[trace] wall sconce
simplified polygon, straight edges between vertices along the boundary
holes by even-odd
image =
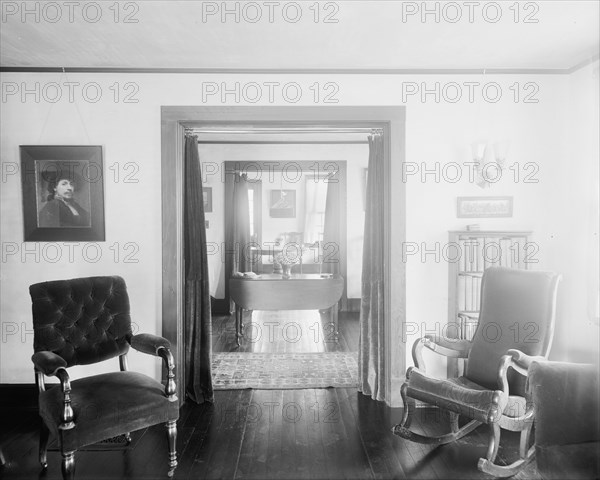
[[[487,143],[479,142],[471,144],[472,152],[472,157],[475,164],[476,177],[475,182],[481,188],[489,188],[491,184],[495,183],[500,180],[503,171],[505,167],[508,148],[507,142],[498,142],[494,144],[492,149],[489,149]],[[493,159],[489,159],[493,152]]]

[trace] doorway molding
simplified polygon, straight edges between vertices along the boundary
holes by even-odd
[[[183,257],[183,162],[185,129],[203,127],[236,127],[313,126],[326,128],[363,127],[381,128],[383,132],[384,150],[384,184],[380,186],[384,193],[384,277],[385,281],[384,310],[385,365],[383,369],[387,394],[385,400],[389,406],[401,406],[400,388],[406,369],[406,339],[404,334],[406,317],[406,272],[401,253],[406,237],[406,188],[401,176],[405,155],[405,106],[259,106],[209,107],[195,106],[161,106],[161,177],[162,223],[162,335],[171,341],[177,367],[184,363],[183,328],[184,296]],[[184,401],[185,397],[182,368],[176,368],[176,375],[180,401]]]

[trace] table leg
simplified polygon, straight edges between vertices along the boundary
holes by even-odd
[[[240,337],[242,336],[241,331],[241,324],[242,310],[240,306],[236,305],[235,308],[235,313],[236,335],[236,342],[237,346],[240,346]]]
[[[243,330],[245,326],[244,323],[244,313],[245,311],[242,307],[241,311],[240,320],[240,333],[243,338],[244,334],[244,330]],[[250,318],[252,314],[250,310]]]
[[[336,303],[331,307],[330,318],[331,322],[330,323],[331,331],[333,334],[333,338],[336,344],[339,340],[338,321],[338,304]]]

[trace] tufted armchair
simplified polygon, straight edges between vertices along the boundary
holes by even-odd
[[[176,465],[176,422],[179,415],[174,372],[174,364],[169,342],[164,338],[147,334],[132,335],[129,300],[124,280],[117,276],[105,276],[46,282],[30,285],[34,331],[34,353],[32,357],[39,394],[39,413],[43,420],[40,435],[39,459],[44,469],[47,465],[46,452],[50,432],[59,438],[62,456],[62,472],[65,479],[73,479],[75,468],[75,452],[79,447],[124,434],[130,442],[130,432],[160,423],[166,423],[169,449],[169,476],[173,476]],[[139,351],[162,358],[168,370],[166,386],[142,374],[128,371],[126,355],[130,346]],[[87,377],[71,382],[67,370],[70,366],[96,363],[119,356],[120,371]],[[46,390],[44,382],[45,375],[58,377],[61,386]]]
[[[554,327],[557,292],[560,275],[547,272],[539,272],[493,267],[484,271],[481,289],[481,309],[478,325],[472,341],[429,336],[417,339],[412,350],[415,366],[408,369],[405,382],[401,387],[404,409],[402,421],[392,429],[395,435],[420,443],[442,445],[459,439],[483,424],[488,425],[489,441],[486,458],[479,458],[478,469],[497,477],[512,476],[519,472],[534,456],[534,448],[529,446],[534,414],[532,404],[526,400],[525,384],[529,367],[534,360],[542,360],[547,357],[552,341]],[[449,412],[451,432],[440,436],[425,436],[410,430],[411,416],[415,407],[415,399],[437,406]],[[446,379],[437,379],[426,373],[422,352],[424,347],[446,357],[467,359],[464,376]],[[521,432],[520,458],[509,465],[495,464],[499,446],[501,429]],[[469,420],[459,429],[459,415]]]

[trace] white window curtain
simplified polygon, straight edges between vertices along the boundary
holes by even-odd
[[[307,175],[305,183],[305,214],[304,237],[304,242],[312,244],[322,239],[323,218],[325,210],[327,189],[326,177],[311,175]]]

